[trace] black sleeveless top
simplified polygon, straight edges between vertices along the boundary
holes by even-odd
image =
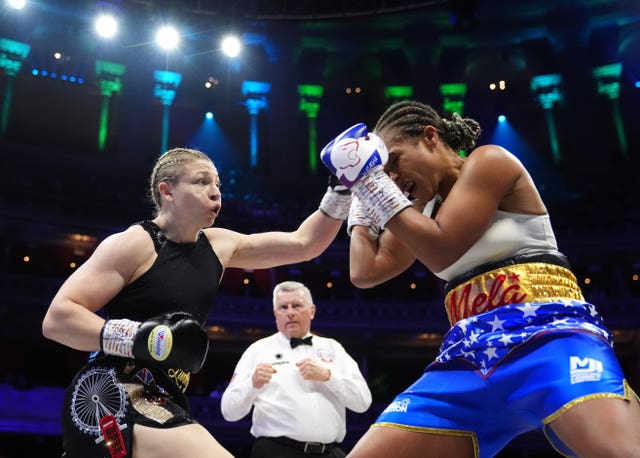
[[[208,314],[215,301],[223,269],[205,234],[200,231],[196,243],[178,243],[168,240],[158,226],[151,221],[143,221],[138,223],[148,232],[154,243],[158,256],[151,268],[133,282],[127,285],[104,307],[109,319],[126,318],[137,321],[144,321],[155,316],[177,311],[191,313],[203,326],[207,320]]]

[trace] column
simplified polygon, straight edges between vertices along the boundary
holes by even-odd
[[[297,87],[297,91],[300,98],[299,103],[299,110],[303,112],[306,116],[308,121],[308,137],[309,141],[308,146],[308,164],[311,172],[315,173],[317,169],[318,154],[317,149],[317,128],[316,121],[320,105],[320,100],[323,93],[323,86],[319,85],[304,84]]]
[[[21,69],[23,62],[29,54],[30,49],[30,45],[5,38],[0,38],[0,66],[6,73],[8,77],[3,100],[2,110],[0,114],[0,137],[4,137],[6,133],[13,93],[13,89],[15,77]]]
[[[554,162],[560,162],[561,155],[553,113],[553,106],[564,99],[560,90],[560,85],[562,81],[561,75],[557,74],[547,74],[543,75],[534,76],[530,84],[530,89],[543,109],[546,117],[552,155]]]
[[[96,74],[98,78],[98,83],[102,98],[102,104],[98,136],[98,149],[101,153],[105,150],[109,119],[109,111],[110,101],[113,94],[119,94],[122,88],[121,77],[125,72],[125,66],[121,64],[112,62],[98,60],[96,63]]]
[[[154,73],[155,86],[154,87],[154,96],[159,99],[163,108],[161,143],[160,155],[168,150],[168,142],[170,119],[170,108],[174,100],[177,88],[181,81],[182,75],[175,72],[156,70]]]
[[[597,83],[598,94],[604,96],[609,100],[615,125],[620,150],[623,156],[628,160],[629,154],[626,136],[623,124],[619,101],[620,89],[620,78],[622,67],[622,63],[614,63],[593,68],[592,73]]]
[[[271,89],[271,85],[265,82],[251,81],[244,81],[242,87],[242,94],[244,98],[244,103],[250,117],[250,165],[253,170],[258,167],[258,117],[260,110],[266,109],[268,105],[267,96]]]

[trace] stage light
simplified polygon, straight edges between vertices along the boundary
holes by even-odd
[[[492,90],[492,91],[496,89],[496,84],[494,83],[490,83],[489,86],[490,90]]]
[[[212,112],[208,112],[205,114],[205,118],[208,120],[214,119],[213,118],[213,114]]]
[[[499,115],[498,117],[498,121],[501,123],[506,122],[506,116],[504,115]]]
[[[175,49],[178,45],[180,40],[179,34],[175,28],[168,26],[162,26],[158,31],[156,35],[156,41],[159,46],[164,49],[167,50]]]
[[[117,33],[118,29],[118,24],[115,18],[112,15],[104,14],[99,16],[96,20],[94,24],[96,33],[100,36],[104,38],[112,38]]]
[[[56,60],[60,60],[62,57],[62,53],[58,52],[55,52],[53,56]]]
[[[240,52],[241,48],[241,42],[237,37],[232,35],[228,35],[223,38],[221,42],[221,48],[224,53],[229,57],[233,58],[238,56]]]
[[[640,88],[640,81],[636,81],[635,83],[635,87],[638,88]]]
[[[24,8],[26,4],[26,0],[8,0],[7,2],[9,6],[17,10],[20,10]]]

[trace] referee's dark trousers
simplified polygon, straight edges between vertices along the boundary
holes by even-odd
[[[294,458],[303,457],[344,458],[346,454],[336,443],[326,444],[315,442],[301,442],[285,437],[261,437],[256,439],[251,454],[251,458]]]

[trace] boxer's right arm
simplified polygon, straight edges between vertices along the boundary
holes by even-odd
[[[178,368],[195,373],[199,372],[206,359],[209,343],[207,333],[193,317],[186,313],[176,312],[152,318],[144,322],[139,322],[126,319],[115,319],[106,321],[101,332],[101,349],[106,354],[136,359],[146,362],[151,362],[166,368]]]
[[[96,313],[119,292],[145,263],[152,262],[155,251],[153,243],[146,232],[139,226],[134,226],[126,231],[112,235],[100,243],[94,252],[62,285],[54,297],[47,311],[42,324],[43,335],[47,338],[80,351],[96,351],[100,349],[100,333],[105,320]]]

